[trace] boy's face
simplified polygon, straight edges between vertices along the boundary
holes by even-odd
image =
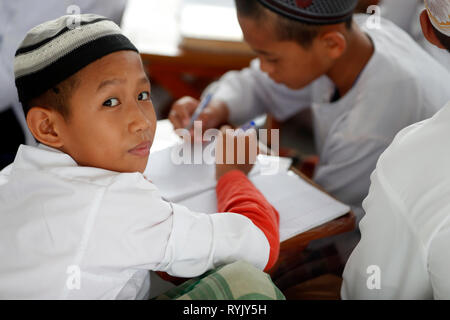
[[[70,155],[79,165],[95,167],[121,172],[143,172],[146,166],[156,127],[156,118],[152,102],[150,98],[150,83],[144,71],[140,57],[135,51],[119,51],[103,57],[87,66],[77,73],[79,84],[74,90],[69,102],[70,114],[68,118],[59,120],[59,132],[63,145],[60,149]]]
[[[323,59],[323,55],[316,40],[307,50],[294,41],[279,41],[269,23],[262,25],[255,20],[242,16],[238,16],[238,18],[245,40],[249,45],[257,54],[260,61],[261,70],[267,73],[275,82],[284,84],[291,89],[299,89],[306,86],[326,72],[328,67]]]

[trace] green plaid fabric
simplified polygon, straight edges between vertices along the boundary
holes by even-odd
[[[254,267],[248,263],[243,261],[239,261],[212,270],[199,277],[191,279],[159,296],[154,299],[159,300],[167,300],[171,299],[182,300],[285,300],[284,296],[278,288],[273,283],[269,275]]]

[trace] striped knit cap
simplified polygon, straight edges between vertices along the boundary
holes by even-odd
[[[311,24],[322,25],[337,24],[345,21],[351,17],[358,2],[358,0],[258,0],[259,2],[270,10],[291,19],[301,22]]]
[[[18,92],[19,100],[25,109],[28,101],[33,98],[37,97],[91,63],[110,53],[123,50],[129,50],[138,51],[128,38],[123,35],[120,28],[112,21],[104,17],[92,14],[84,14],[80,15],[67,15],[51,21],[46,22],[35,27],[28,32],[15,55],[14,64],[15,81]],[[26,115],[28,110],[24,110]]]

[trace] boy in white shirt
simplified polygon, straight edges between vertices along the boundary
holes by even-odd
[[[338,0],[334,1],[314,0],[297,1],[275,0],[236,0],[238,19],[246,41],[259,56],[247,69],[226,73],[217,83],[213,100],[200,116],[204,129],[217,126],[224,122],[230,122],[237,125],[261,114],[268,113],[281,122],[310,106],[313,114],[313,129],[319,160],[313,179],[327,191],[343,202],[351,205],[358,222],[363,217],[362,202],[368,192],[370,182],[369,178],[379,156],[391,142],[397,132],[415,122],[431,117],[450,99],[450,92],[446,86],[450,79],[450,74],[402,30],[390,22],[382,19],[379,27],[366,23],[367,15],[351,16],[358,0]],[[310,248],[319,248],[335,240],[336,248],[327,248],[342,261],[331,269],[324,258],[323,272],[342,272],[346,260],[359,239],[359,229],[352,234],[345,234],[333,239],[312,243]],[[184,127],[197,105],[197,101],[191,98],[183,98],[174,104],[169,117],[176,128]],[[313,250],[309,257],[306,250],[303,260],[317,259]]]
[[[381,156],[371,177],[371,185],[368,197],[364,200],[363,205],[366,214],[360,224],[361,240],[349,258],[343,276],[344,280],[341,293],[343,299],[450,299],[450,279],[448,275],[450,268],[449,248],[450,244],[450,149],[448,144],[450,116],[450,102],[431,118],[412,125],[399,132],[392,143]],[[426,8],[421,15],[422,30],[426,38],[435,45],[450,52],[450,2],[446,0],[425,0]],[[449,88],[449,82],[443,83]]]
[[[14,83],[14,75],[13,64],[15,52],[28,30],[41,23],[78,10],[82,13],[87,12],[99,14],[110,18],[119,25],[127,0],[77,0],[76,2],[65,0],[49,0],[41,1],[38,7],[34,0],[22,0],[20,1],[0,1],[0,135],[12,135],[7,141],[3,140],[0,144],[0,170],[13,161],[19,145],[22,143],[35,146],[35,141],[27,126],[21,105],[17,98],[16,89]]]
[[[410,124],[431,117],[450,97],[450,93],[444,84],[450,80],[450,74],[427,54],[402,30],[388,21],[382,20],[379,28],[374,28],[365,21],[366,15],[356,15],[356,24],[352,19],[352,12],[358,0],[337,0],[332,2],[320,0],[297,1],[297,6],[290,4],[296,1],[274,0],[236,0],[238,18],[246,41],[259,56],[248,69],[226,73],[217,83],[212,101],[199,118],[203,123],[203,130],[228,122],[238,125],[266,112],[282,121],[308,107],[312,108],[315,140],[320,160],[313,179],[326,190],[345,203],[352,205],[359,220],[363,216],[361,204],[368,191],[370,175],[380,154],[389,144],[398,131]],[[173,105],[169,118],[176,128],[185,128],[199,101],[184,97]],[[327,14],[320,12],[320,8],[326,8]],[[405,102],[399,107],[399,101]]]
[[[217,189],[219,212],[235,212],[209,215],[195,212],[162,199],[157,188],[143,176],[156,128],[156,119],[150,96],[150,85],[137,50],[113,22],[101,16],[88,14],[77,16],[65,16],[42,24],[30,30],[15,55],[14,68],[19,99],[23,105],[30,131],[41,144],[37,147],[21,145],[13,163],[0,172],[0,297],[11,299],[76,299],[145,299],[150,291],[149,270],[162,271],[178,277],[194,277],[218,266],[244,259],[259,269],[268,269],[276,262],[279,247],[278,214],[249,181],[237,165],[217,165],[218,182]]]

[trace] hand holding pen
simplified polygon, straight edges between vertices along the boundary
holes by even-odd
[[[251,130],[256,124],[252,121],[236,129],[233,129],[229,126],[223,126],[220,131],[220,137],[217,141],[216,148],[216,176],[217,180],[226,173],[233,170],[239,170],[246,174],[249,173],[255,163],[258,152],[258,142],[256,132],[256,130]],[[240,138],[242,143],[237,142]]]
[[[198,100],[191,97],[184,97],[176,101],[173,105],[169,114],[169,118],[175,129],[180,129],[191,128],[189,129],[193,134],[193,128],[192,126],[195,120],[202,122],[202,130],[204,131],[211,128],[217,128],[222,124],[226,123],[228,119],[228,108],[225,103],[221,102],[220,100],[216,100],[211,96],[206,103],[202,103]],[[195,116],[196,110],[200,111]]]
[[[200,115],[208,105],[210,102],[212,98],[212,93],[210,92],[203,98],[193,114],[189,123],[185,128],[189,130],[191,130],[195,121],[197,120]]]

